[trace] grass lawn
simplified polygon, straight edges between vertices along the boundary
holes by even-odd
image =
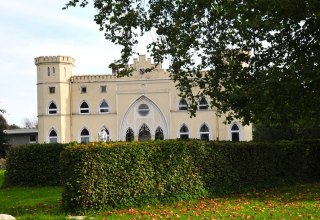
[[[189,201],[183,201],[168,205],[150,206],[142,208],[135,208],[124,210],[114,210],[90,213],[91,219],[192,219],[294,219],[320,219],[320,183],[313,183],[311,184],[300,184],[292,186],[270,189],[257,192],[252,192],[243,194],[229,195],[224,197],[210,198],[205,198]],[[0,189],[0,213],[4,213],[12,215],[19,219],[66,219],[66,214],[63,213],[60,208],[62,188],[56,187],[11,187],[13,188]],[[4,172],[0,170],[0,186],[2,185]]]

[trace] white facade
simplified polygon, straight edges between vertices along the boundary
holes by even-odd
[[[92,141],[104,141],[160,139],[193,138],[215,140],[232,140],[248,141],[252,140],[252,126],[243,126],[237,121],[224,125],[225,117],[218,117],[215,110],[208,107],[209,97],[204,97],[199,104],[199,109],[196,117],[191,118],[187,111],[187,104],[185,100],[178,96],[178,92],[173,81],[169,78],[169,74],[159,66],[151,72],[145,73],[145,69],[154,66],[149,58],[142,56],[134,60],[133,66],[135,70],[131,76],[118,78],[114,75],[86,75],[72,76],[72,70],[75,60],[67,56],[43,56],[35,58],[37,70],[38,114],[39,123],[38,127],[39,135],[38,139],[40,143],[47,142],[56,142],[67,143],[73,141],[81,142]]]

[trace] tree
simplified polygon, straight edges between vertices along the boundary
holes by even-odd
[[[8,146],[7,141],[6,134],[5,136],[4,130],[8,128],[8,125],[6,119],[2,116],[4,115],[0,114],[0,158],[5,156],[5,152],[6,152]]]
[[[308,125],[316,125],[320,123],[320,68],[320,0],[257,0],[253,1],[237,0],[230,1],[222,0],[127,0],[123,1],[111,0],[95,0],[93,6],[97,12],[94,20],[100,27],[100,31],[104,31],[105,38],[123,47],[120,59],[111,64],[110,67],[118,69],[120,76],[129,74],[133,70],[126,67],[130,57],[135,53],[134,48],[138,41],[138,36],[147,33],[157,33],[153,41],[147,47],[156,63],[162,63],[166,59],[170,59],[169,69],[171,78],[176,82],[182,96],[188,98],[191,115],[195,114],[199,97],[206,95],[211,97],[211,106],[216,108],[221,113],[226,113],[228,121],[236,117],[242,119],[245,125],[251,122],[269,124],[277,126],[288,126],[299,127]],[[79,6],[84,7],[88,5],[88,0],[70,0],[64,8]],[[194,93],[193,86],[201,89],[200,93]]]
[[[38,123],[37,119],[31,119],[26,117],[26,119],[25,117],[23,121],[24,127],[25,128],[30,128],[28,129],[36,128],[38,127]]]

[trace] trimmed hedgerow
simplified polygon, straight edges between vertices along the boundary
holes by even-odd
[[[259,143],[204,142],[194,140],[188,141],[169,140],[165,141],[139,142],[92,143],[85,145],[74,144],[63,151],[60,159],[61,173],[64,189],[62,201],[64,209],[71,211],[76,211],[90,209],[101,209],[109,207],[120,208],[174,200],[204,196],[210,193],[218,193],[239,192],[247,189],[297,181],[319,180],[320,169],[319,164],[320,142],[305,143],[301,142]]]
[[[59,159],[61,151],[66,147],[66,144],[60,144],[57,143],[53,144],[37,144],[27,145],[16,147],[11,148],[8,153],[6,162],[6,166],[5,179],[4,186],[54,186],[61,185],[59,171]]]
[[[169,201],[176,198],[187,198],[203,196],[207,194],[200,174],[200,168],[193,159],[192,151],[181,142],[173,141],[158,141],[154,142],[134,142],[130,143],[118,142],[109,144],[93,143],[86,145],[76,145],[67,148],[62,152],[61,159],[61,173],[64,187],[63,198],[63,205],[66,210],[88,209],[92,208],[96,209],[100,209],[107,206],[112,207],[124,207],[155,203],[162,201]],[[198,141],[198,145],[202,144]]]

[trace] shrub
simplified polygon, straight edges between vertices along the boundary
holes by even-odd
[[[283,183],[298,181],[320,180],[320,169],[319,162],[320,142],[289,142],[269,143],[245,142],[241,143],[223,142],[215,142],[167,140],[163,141],[139,142],[92,143],[85,145],[75,144],[66,148],[61,155],[61,173],[64,189],[62,202],[65,209],[69,211],[92,209],[100,209],[108,207],[119,208],[144,205],[148,203],[153,203],[204,196],[210,193],[221,193],[240,192],[250,188],[263,187]]]
[[[61,185],[59,173],[59,159],[61,151],[65,148],[66,144],[31,144],[33,145],[28,145],[10,148],[7,157],[6,164],[5,181],[4,185],[7,186],[39,186],[50,186]]]

